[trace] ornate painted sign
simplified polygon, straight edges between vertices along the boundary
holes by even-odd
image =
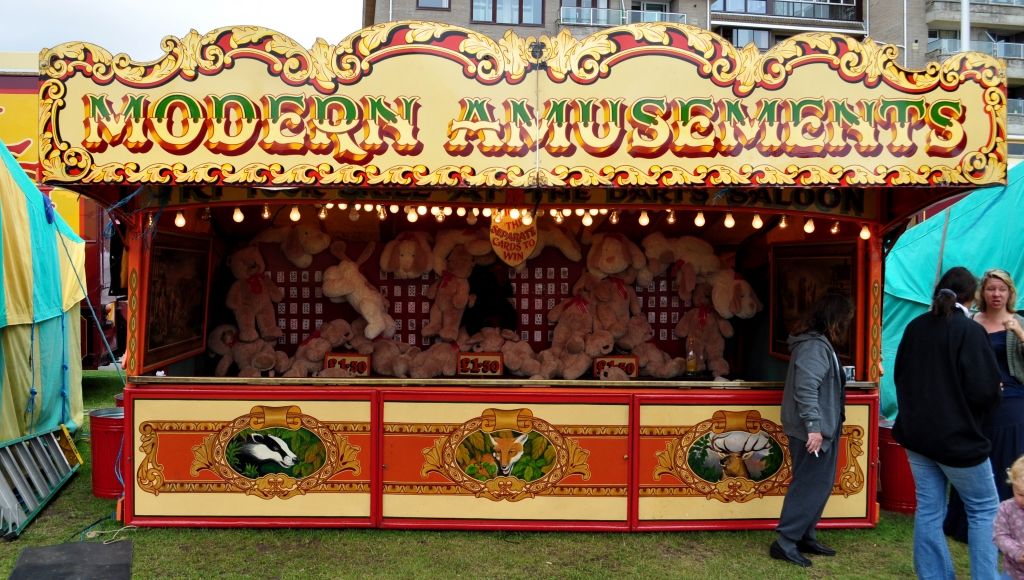
[[[48,182],[73,183],[374,187],[437,187],[473,190],[504,187],[579,190],[589,203],[635,203],[615,187],[647,188],[642,203],[689,203],[694,200],[661,200],[655,191],[673,187],[972,186],[1003,181],[1006,173],[1006,64],[990,55],[964,53],[914,72],[898,66],[898,48],[827,33],[797,35],[762,53],[752,46],[740,50],[712,32],[691,26],[649,22],[607,29],[579,40],[565,30],[555,37],[522,38],[510,32],[499,41],[463,28],[428,22],[393,22],[360,30],[333,47],[321,41],[308,50],[279,33],[256,27],[234,27],[164,39],[165,57],[145,64],[86,43],[65,43],[42,54],[40,162]]]

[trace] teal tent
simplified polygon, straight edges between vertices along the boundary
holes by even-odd
[[[1021,285],[1024,280],[1024,237],[1021,222],[1024,210],[1024,163],[1009,170],[1007,186],[997,186],[974,191],[956,203],[905,232],[888,254],[885,261],[882,349],[885,372],[881,382],[881,415],[890,420],[897,414],[895,391],[892,376],[895,355],[905,327],[915,317],[928,310],[935,283],[944,271],[955,266],[964,266],[979,277],[989,268],[997,267],[1008,271],[1018,286],[1018,309],[1022,308]]]
[[[0,142],[0,335],[0,443],[25,436],[52,430],[63,423],[73,430],[81,425],[84,413],[81,390],[81,339],[80,302],[83,298],[84,242],[59,215],[49,200],[25,173],[4,144]]]

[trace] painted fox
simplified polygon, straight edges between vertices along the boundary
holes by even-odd
[[[495,433],[487,433],[493,447],[492,453],[497,463],[499,474],[503,476],[509,476],[516,462],[522,457],[524,450],[524,445],[528,438],[528,433],[522,433],[517,436],[515,431],[509,430],[502,430]]]

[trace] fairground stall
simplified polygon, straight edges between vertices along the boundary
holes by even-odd
[[[851,373],[836,484],[822,521],[825,526],[866,527],[876,524],[878,377],[883,238],[916,209],[968,189],[1005,180],[1005,65],[990,56],[968,52],[916,72],[897,66],[897,48],[830,34],[796,35],[763,54],[692,26],[655,23],[612,28],[588,37],[490,38],[456,26],[398,21],[360,30],[334,46],[321,40],[310,49],[263,27],[235,27],[163,39],[164,57],[143,63],[84,43],[66,43],[41,54],[41,158],[47,182],[86,192],[131,226],[124,479],[126,522],[142,525],[308,526],[578,530],[767,529],[775,525],[792,466],[778,416],[789,331],[814,300],[827,290],[849,293],[858,305],[855,323],[839,351]]]

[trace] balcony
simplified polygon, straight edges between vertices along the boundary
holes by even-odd
[[[970,5],[972,27],[979,27],[997,29],[1012,29],[1024,26],[1024,0],[971,0]],[[958,29],[960,25],[961,5],[960,0],[927,0],[925,19],[930,28]]]
[[[1007,75],[1008,79],[1024,80],[1024,44],[971,40],[970,47],[972,51],[987,53],[1007,61]],[[930,39],[928,43],[927,56],[928,60],[939,60],[944,59],[960,51],[960,39]]]
[[[651,22],[666,22],[682,24],[686,24],[686,14],[651,11],[570,7],[562,6],[560,10],[560,24],[601,27],[617,26],[632,23]]]
[[[824,20],[842,22],[861,22],[857,6],[852,4],[834,4],[810,1],[790,0],[770,0],[742,3],[743,9],[730,9],[730,3],[724,0],[717,0],[712,3],[710,10],[717,17],[742,15],[750,17],[767,17],[788,18],[810,20]]]

